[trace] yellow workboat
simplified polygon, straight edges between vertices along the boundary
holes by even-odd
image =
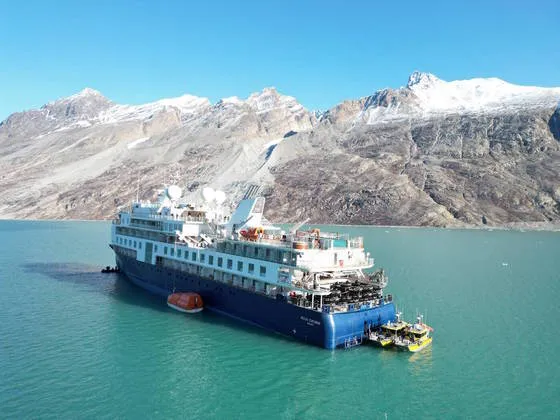
[[[421,315],[417,317],[417,322],[406,329],[403,334],[398,335],[394,341],[394,345],[399,349],[412,352],[418,352],[431,344],[432,340],[430,333],[433,329],[429,326],[423,323],[423,316]]]
[[[394,339],[389,336],[384,335],[381,331],[372,331],[369,335],[369,340],[374,343],[382,347],[384,347],[389,346],[393,344],[393,340]]]
[[[369,340],[382,347],[386,347],[390,346],[394,344],[395,340],[398,340],[398,337],[404,334],[406,330],[410,327],[410,324],[400,319],[401,313],[396,313],[397,319],[394,323],[390,321],[387,323],[382,325],[378,329],[373,331],[369,333]]]

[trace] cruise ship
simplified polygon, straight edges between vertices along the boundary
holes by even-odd
[[[137,286],[163,297],[180,292],[198,293],[202,298],[205,308],[250,324],[314,345],[329,349],[354,346],[367,340],[368,333],[386,323],[395,321],[396,313],[392,297],[382,292],[388,281],[383,270],[371,271],[375,261],[363,247],[363,238],[321,231],[317,229],[303,230],[304,222],[285,231],[267,221],[263,215],[265,200],[258,186],[251,186],[230,216],[221,210],[226,195],[206,187],[203,192],[205,203],[195,207],[184,201],[179,186],[170,186],[161,193],[157,203],[135,201],[113,221],[110,246],[114,251],[118,270]]]

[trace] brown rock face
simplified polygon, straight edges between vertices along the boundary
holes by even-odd
[[[0,217],[107,219],[139,194],[142,199],[152,198],[163,183],[177,183],[186,189],[189,199],[197,200],[204,185],[225,190],[233,203],[249,184],[261,183],[268,198],[266,214],[270,220],[295,222],[310,217],[313,223],[458,226],[463,225],[505,225],[513,223],[560,223],[560,93],[559,89],[521,88],[491,79],[487,81],[442,82],[434,76],[414,73],[405,89],[385,89],[362,99],[346,101],[316,117],[293,99],[268,88],[245,99],[229,98],[212,105],[202,98],[186,97],[138,106],[115,105],[92,89],[51,103],[39,110],[14,114],[0,124]],[[497,86],[501,100],[493,102],[485,90]],[[510,103],[502,90],[517,91]],[[447,90],[453,99],[451,108],[445,108]],[[425,98],[437,98],[442,102],[433,104]],[[485,94],[481,98],[472,98],[473,92]],[[467,101],[477,99],[475,107]]]

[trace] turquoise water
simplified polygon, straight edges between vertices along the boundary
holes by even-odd
[[[0,418],[261,418],[342,418],[465,417],[478,418],[559,417],[560,373],[560,337],[556,324],[560,318],[560,234],[545,232],[483,231],[331,227],[334,231],[361,233],[378,266],[385,267],[390,279],[389,290],[410,319],[418,309],[436,329],[433,347],[413,355],[364,346],[350,350],[325,351],[233,322],[208,312],[189,317],[168,309],[163,301],[136,288],[114,274],[99,274],[100,267],[114,263],[108,244],[109,224],[98,222],[48,222],[0,221]]]

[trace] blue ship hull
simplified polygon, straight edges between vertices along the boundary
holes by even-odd
[[[362,341],[367,327],[374,327],[395,319],[395,308],[391,301],[380,306],[349,312],[333,313],[319,312],[292,304],[280,299],[276,299],[225,283],[188,273],[142,262],[121,254],[115,248],[116,262],[122,273],[134,284],[152,293],[165,297],[174,292],[196,292],[203,298],[206,308],[245,322],[318,346],[330,349]]]

